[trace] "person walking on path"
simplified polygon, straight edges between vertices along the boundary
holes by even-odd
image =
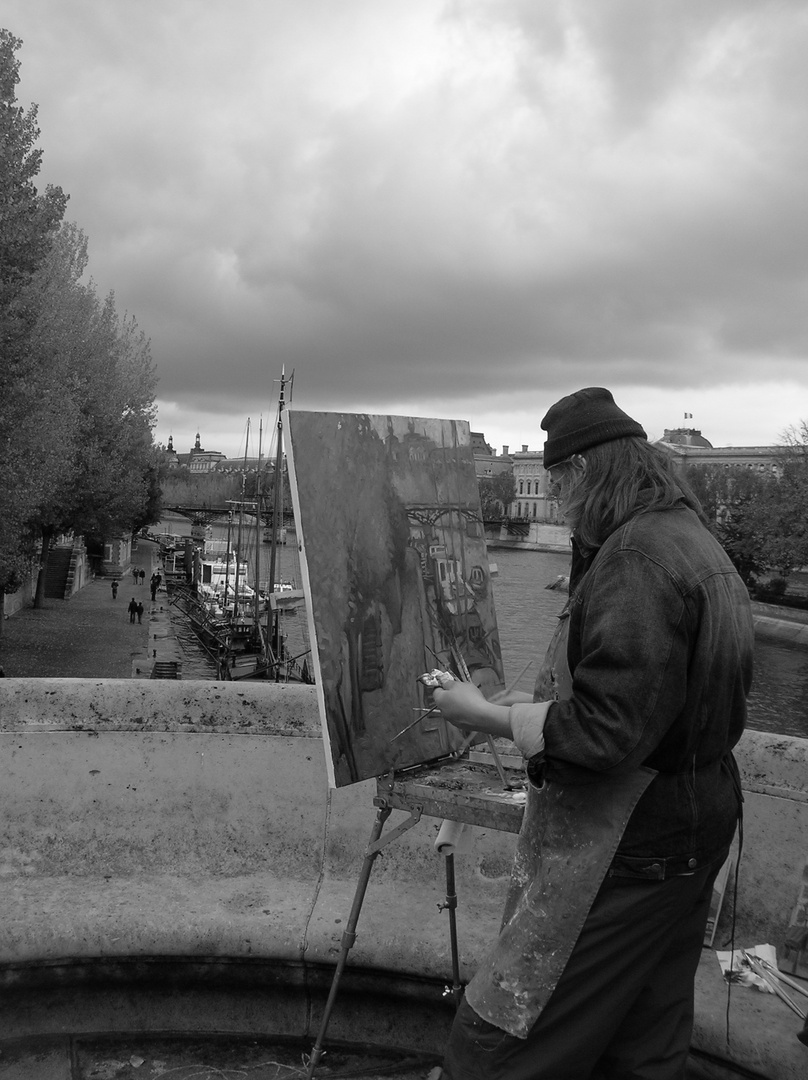
[[[443,1071],[447,1080],[629,1080],[683,1080],[692,1030],[695,980],[715,878],[729,851],[741,811],[740,779],[732,751],[743,733],[752,676],[754,633],[748,592],[731,561],[707,528],[701,507],[664,452],[648,444],[644,429],[617,406],[609,390],[589,387],[561,399],[545,414],[544,464],[572,534],[571,592],[532,695],[510,694],[506,700],[488,701],[476,686],[443,673],[433,699],[443,717],[463,730],[513,739],[527,762],[528,794],[500,936],[467,988],[449,1039]]]
[[[145,581],[145,577],[146,575],[145,571],[142,567],[139,572],[140,584],[143,585]]]
[[[117,579],[113,579],[111,584],[112,597],[114,601],[117,598],[118,588],[119,587]]]
[[[156,598],[156,594],[158,587],[158,581],[157,577],[154,573],[151,578],[150,585],[151,601],[155,602]]]
[[[4,623],[1,659],[7,676],[22,678],[95,678],[128,679],[145,677],[151,666],[147,660],[154,648],[149,648],[149,619],[144,616],[142,625],[131,625],[127,610],[132,594],[126,589],[127,577],[119,578],[119,595],[116,603],[111,600],[111,578],[99,576],[90,580],[68,600],[49,600],[41,610],[25,606]],[[135,673],[139,666],[144,673]]]
[[[144,606],[142,602],[138,602],[136,606],[137,621],[140,625],[142,622],[142,617],[144,610]]]
[[[129,619],[130,623],[134,623],[137,611],[137,602],[133,596],[128,606]]]
[[[132,571],[134,582],[137,586],[139,577],[139,569],[133,565]]]

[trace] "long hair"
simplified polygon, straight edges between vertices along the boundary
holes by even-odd
[[[565,483],[562,509],[582,551],[592,551],[600,547],[613,532],[636,514],[669,509],[682,503],[695,511],[704,523],[705,518],[699,501],[686,481],[676,473],[670,455],[637,437],[625,437],[591,447],[584,453],[586,469],[577,468],[570,464],[565,466]]]

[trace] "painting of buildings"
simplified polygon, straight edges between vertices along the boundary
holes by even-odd
[[[287,449],[321,712],[331,784],[340,786],[446,756],[462,744],[463,735],[432,713],[404,731],[430,705],[428,694],[417,676],[438,666],[480,685],[488,697],[502,688],[502,665],[469,428],[460,421],[289,410]]]

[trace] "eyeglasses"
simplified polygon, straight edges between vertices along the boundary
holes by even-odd
[[[577,460],[583,460],[579,454],[574,454],[567,458],[554,464],[547,469],[551,483],[557,485],[564,474],[555,471],[560,470],[564,466],[571,465],[576,465]]]

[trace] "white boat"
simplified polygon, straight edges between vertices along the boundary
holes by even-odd
[[[242,479],[242,498],[229,501],[227,540],[206,538],[197,552],[194,569],[195,594],[183,601],[197,631],[215,651],[224,678],[258,677],[311,682],[305,657],[310,650],[306,641],[303,649],[290,656],[286,650],[287,631],[280,626],[279,615],[294,613],[304,600],[304,593],[291,578],[278,576],[276,559],[278,546],[287,542],[288,528],[266,525],[261,531],[261,522],[282,522],[282,415],[285,404],[286,377],[282,373],[278,410],[275,474],[280,480],[272,494],[272,507],[261,491],[261,452],[259,440],[259,467],[254,502],[246,499],[247,458]],[[270,543],[267,579],[263,580],[260,538]]]

